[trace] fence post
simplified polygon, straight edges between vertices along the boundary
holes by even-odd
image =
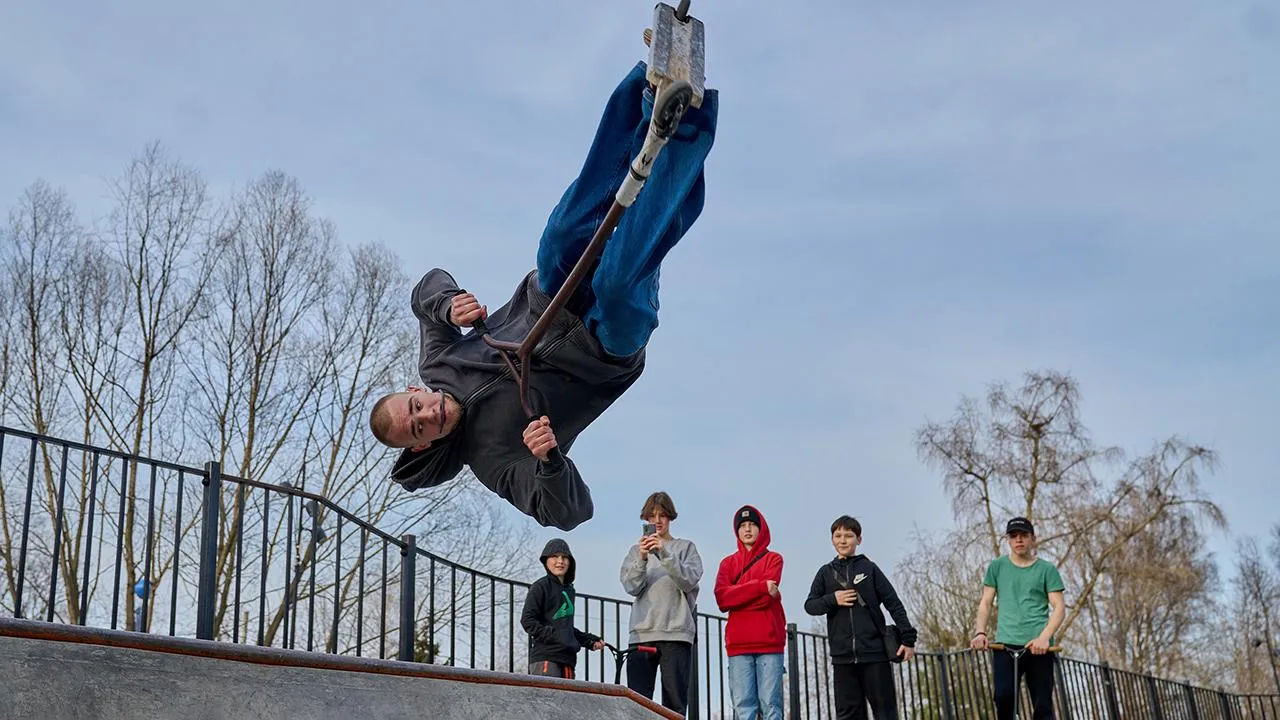
[[[1184,681],[1182,684],[1183,686],[1190,712],[1190,716],[1192,720],[1200,720],[1200,714],[1192,687],[1188,681]]]
[[[1055,687],[1057,692],[1059,708],[1063,720],[1072,720],[1072,712],[1071,698],[1067,693],[1063,658],[1055,657],[1053,661],[1054,674],[1055,678]]]
[[[1149,675],[1146,677],[1147,681],[1149,701],[1153,714],[1153,720],[1163,720],[1164,715],[1157,686],[1156,677]]]
[[[1112,669],[1108,662],[1104,661],[1100,664],[1103,670],[1103,683],[1106,697],[1108,712],[1108,717],[1112,720],[1121,720],[1120,710],[1116,692],[1114,678]]]
[[[203,483],[203,505],[197,602],[197,620],[196,635],[199,640],[214,640],[214,613],[216,598],[216,568],[220,528],[221,496],[221,470],[219,461],[206,462]]]
[[[416,552],[416,537],[412,533],[401,536],[404,545],[401,549],[402,560],[401,573],[399,641],[398,661],[414,661],[415,620]]]
[[[1232,710],[1231,704],[1228,696],[1224,688],[1219,687],[1218,692],[1221,708],[1224,720],[1234,720],[1235,715]]]
[[[788,623],[786,627],[787,639],[788,673],[789,717],[798,720],[800,716],[799,653],[798,645],[799,637],[796,623]]]
[[[940,664],[940,680],[942,711],[943,720],[954,720],[954,712],[949,675],[949,655],[946,647],[942,648],[939,656]]]
[[[696,605],[693,609],[695,626],[694,631],[694,638],[691,649],[691,655],[689,685],[687,693],[687,706],[685,716],[688,720],[698,720],[700,716],[699,672],[700,668],[699,661],[699,640],[697,624],[697,613]],[[725,688],[720,688],[722,694]]]

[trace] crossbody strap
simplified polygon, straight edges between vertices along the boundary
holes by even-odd
[[[751,560],[739,571],[732,584],[736,584],[745,574],[750,567],[767,554],[767,551],[756,556]]]

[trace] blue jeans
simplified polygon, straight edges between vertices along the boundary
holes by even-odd
[[[592,275],[583,281],[580,317],[607,354],[621,357],[631,356],[643,348],[658,325],[659,268],[666,255],[691,227],[703,209],[705,194],[703,166],[713,144],[718,110],[718,91],[707,89],[700,109],[689,107],[677,131],[661,151],[638,198],[625,212],[603,249]],[[653,107],[653,95],[645,78],[646,64],[640,61],[626,76],[609,97],[583,166],[551,212],[538,246],[537,275],[540,291],[552,296],[559,290],[612,205],[614,196],[645,140]]]
[[[757,711],[761,712],[764,720],[783,720],[783,690],[782,683],[784,667],[783,653],[732,655],[728,659],[729,680],[732,701],[737,720],[755,720]]]

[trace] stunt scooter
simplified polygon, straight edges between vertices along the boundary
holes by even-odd
[[[621,684],[621,674],[627,658],[631,654],[636,652],[653,654],[657,654],[657,648],[652,646],[642,645],[635,646],[624,649],[620,649],[609,643],[605,643],[605,647],[609,649],[614,655],[616,668],[614,684]]]
[[[1014,720],[1017,720],[1021,697],[1020,680],[1018,673],[1018,661],[1021,656],[1029,650],[1026,646],[1013,648],[1001,643],[989,643],[987,646],[990,651],[1006,651],[1012,656],[1013,660],[1014,711]],[[1051,646],[1047,649],[1049,653],[1060,653],[1062,650],[1061,646]]]

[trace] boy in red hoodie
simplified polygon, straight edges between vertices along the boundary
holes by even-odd
[[[725,631],[725,645],[728,658],[731,698],[738,718],[754,720],[759,710],[765,720],[783,720],[783,680],[786,621],[779,588],[783,566],[783,556],[768,549],[771,538],[768,526],[758,509],[750,505],[745,505],[735,512],[733,522],[739,550],[721,560],[714,587],[714,594],[720,610],[729,614]]]

